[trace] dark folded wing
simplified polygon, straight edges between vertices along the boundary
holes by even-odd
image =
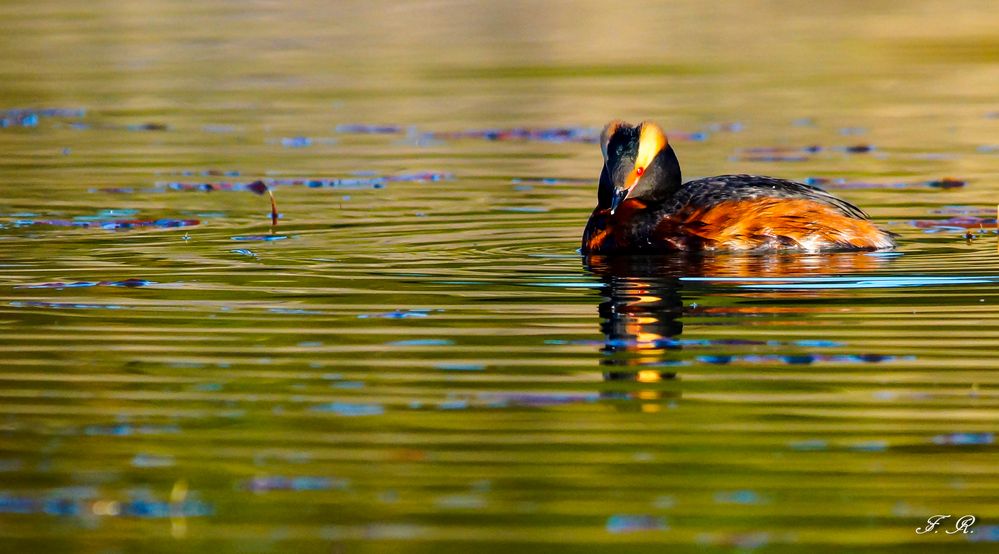
[[[742,175],[724,175],[690,181],[683,184],[672,199],[670,211],[677,212],[689,205],[701,208],[708,208],[727,201],[753,200],[763,198],[788,198],[807,199],[827,205],[840,211],[845,215],[857,219],[866,220],[870,217],[856,206],[815,187],[801,183],[768,177],[740,174]]]

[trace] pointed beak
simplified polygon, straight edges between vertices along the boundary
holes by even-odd
[[[619,206],[629,195],[637,183],[640,177],[639,173],[632,169],[627,175],[624,180],[624,188],[615,188],[612,199],[611,198],[610,214],[613,215]]]
[[[630,189],[615,189],[614,193],[611,200],[610,209],[610,214],[613,215],[618,207],[627,197],[630,192]]]

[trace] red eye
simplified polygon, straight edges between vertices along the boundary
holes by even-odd
[[[637,176],[641,176],[644,174],[645,168],[643,167],[637,167],[635,171]]]

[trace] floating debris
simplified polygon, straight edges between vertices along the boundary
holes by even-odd
[[[254,492],[289,491],[310,491],[345,490],[349,488],[350,480],[315,476],[297,476],[293,477],[277,476],[262,476],[253,478],[243,483],[242,488]]]
[[[384,188],[388,183],[401,182],[433,182],[451,180],[455,178],[452,173],[431,171],[390,175],[366,175],[354,177],[338,178],[281,179],[266,179],[249,182],[204,182],[198,183],[171,181],[157,182],[150,188],[138,189],[130,187],[110,187],[91,189],[91,192],[99,192],[117,194],[150,193],[158,193],[178,191],[193,192],[247,191],[262,195],[268,192],[271,187],[300,186],[311,188],[357,189],[373,188],[377,189]]]
[[[447,400],[443,401],[438,404],[438,409],[443,410],[464,410],[469,408],[469,401],[461,399],[459,400]]]
[[[144,435],[172,434],[181,432],[180,427],[175,425],[133,425],[122,423],[123,424],[105,425],[89,425],[83,429],[83,434],[91,436],[121,436]]]
[[[649,531],[664,531],[669,529],[668,525],[665,518],[651,515],[614,515],[607,518],[606,527],[607,532],[616,534]]]
[[[556,127],[554,128],[522,128],[500,129],[487,129],[431,133],[434,138],[447,140],[464,139],[481,139],[493,141],[536,141],[562,143],[570,142],[595,143],[599,141],[601,129],[570,127]]]
[[[843,147],[846,152],[851,153],[867,153],[875,150],[874,146],[865,144],[855,145]]]
[[[197,176],[195,175],[206,176],[226,176],[231,177],[238,176],[242,173],[237,170],[208,169],[199,171],[191,170],[170,171],[156,172],[160,175]]]
[[[379,404],[348,403],[346,402],[334,402],[313,406],[310,410],[318,412],[330,412],[338,415],[351,417],[366,416],[375,416],[384,414],[385,410],[383,406]]]
[[[125,306],[114,304],[95,304],[73,303],[47,302],[43,301],[12,301],[8,304],[13,307],[24,308],[37,308],[60,309],[100,309],[117,310],[126,309]]]
[[[949,177],[945,177],[937,180],[909,182],[903,182],[881,183],[850,181],[841,178],[809,177],[805,179],[803,183],[825,189],[903,189],[926,188],[936,188],[943,189],[958,188],[966,186],[966,181]]]
[[[52,219],[41,220],[25,219],[15,220],[13,227],[42,226],[88,228],[99,228],[107,230],[120,230],[142,228],[172,228],[194,226],[199,225],[200,221],[196,219],[175,219],[166,218],[157,220],[134,219],[117,219],[89,221],[76,219],[72,220]]]
[[[827,340],[801,340],[793,341],[737,339],[680,339],[668,337],[650,340],[618,338],[603,341],[584,339],[575,340],[553,339],[546,339],[544,344],[562,345],[609,346],[617,348],[639,347],[637,346],[667,349],[673,349],[695,347],[737,346],[768,346],[772,347],[795,346],[813,348],[831,348],[843,346],[842,342]]]
[[[301,148],[310,146],[313,144],[313,140],[308,137],[301,136],[299,137],[289,137],[280,139],[281,145],[286,147],[293,148]]]
[[[934,214],[947,215],[961,215],[984,214],[990,215],[995,213],[994,209],[971,206],[964,206],[957,205],[953,206],[948,206],[930,211]]]
[[[131,124],[126,126],[125,129],[132,131],[166,131],[170,129],[166,124],[155,122],[145,122],[147,123]]]
[[[275,241],[284,240],[290,237],[286,235],[241,235],[239,236],[234,236],[230,237],[231,240],[238,241]]]
[[[430,137],[443,140],[472,139],[480,139],[492,141],[542,142],[561,143],[598,143],[602,129],[582,127],[563,127],[541,128],[520,127],[504,129],[477,129],[461,131],[427,133]],[[697,141],[707,140],[708,134],[704,132],[693,132],[671,131],[667,133],[671,141],[680,141],[684,140]]]
[[[966,182],[962,180],[946,177],[939,180],[929,181],[924,185],[934,188],[958,188],[966,186]]]
[[[89,281],[67,282],[50,282],[37,284],[23,285],[19,285],[14,288],[33,289],[57,289],[98,287],[102,286],[111,287],[125,287],[129,288],[142,287],[153,285],[158,283],[148,280],[132,278],[118,281],[101,281],[97,282]]]
[[[97,498],[95,494],[86,491],[73,495],[52,495],[41,498],[0,494],[0,513],[29,514],[42,514],[60,517],[89,517],[94,516],[109,517],[160,518],[201,517],[213,515],[213,509],[211,505],[196,499],[171,500],[167,501],[153,498],[133,498],[125,501]]]
[[[531,141],[557,143],[597,143],[602,129],[589,127],[566,126],[562,127],[526,127],[504,128],[472,129],[457,131],[422,131],[415,127],[404,128],[398,125],[366,124],[344,124],[336,127],[337,133],[350,134],[377,134],[396,135],[406,133],[405,144],[424,146],[437,144],[441,140],[464,140],[469,139],[524,142]],[[739,132],[745,128],[741,122],[719,122],[709,124],[702,131],[688,132],[674,130],[667,133],[671,141],[705,141],[711,133],[728,132]]]
[[[933,443],[939,445],[952,445],[957,446],[980,445],[990,445],[994,443],[994,434],[990,432],[982,432],[980,433],[954,433],[937,435],[932,438]]]
[[[807,365],[819,362],[828,363],[881,363],[901,360],[910,361],[916,359],[915,356],[905,356],[899,357],[895,356],[874,354],[852,355],[825,355],[804,354],[800,355],[747,355],[743,356],[723,355],[700,356],[696,359],[703,363],[715,365],[726,365],[732,363],[783,363],[793,365]]]
[[[868,153],[875,150],[874,145],[864,144],[842,146],[826,147],[818,145],[811,145],[800,147],[751,147],[738,150],[737,156],[732,157],[733,161],[766,162],[799,162],[812,160],[813,155],[825,151],[837,151],[849,153]]]
[[[392,125],[376,125],[354,124],[339,125],[335,128],[336,132],[348,134],[398,134],[403,132],[403,127]]]
[[[400,319],[409,318],[419,318],[428,317],[430,310],[428,309],[413,309],[411,310],[397,310],[390,312],[371,314],[361,314],[356,317],[362,319],[373,318]]]
[[[923,229],[929,233],[950,232],[954,231],[961,232],[965,232],[971,230],[983,230],[987,232],[991,232],[995,231],[997,221],[995,217],[981,217],[969,215],[962,215],[944,219],[935,219],[913,220],[908,223],[917,228]]]
[[[524,407],[542,407],[581,403],[590,403],[600,401],[600,393],[482,393],[477,396],[477,400],[491,407],[519,406]]]
[[[41,108],[39,109],[10,109],[0,111],[0,128],[23,127],[36,127],[42,118],[79,118],[85,116],[85,110],[81,109]]]
[[[320,315],[324,313],[324,312],[316,310],[310,310],[298,308],[285,308],[275,307],[273,308],[269,308],[267,311],[271,313],[285,314],[298,315]]]

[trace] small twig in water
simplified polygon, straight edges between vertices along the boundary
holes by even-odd
[[[276,226],[278,221],[278,214],[275,197],[271,189],[263,181],[257,180],[247,186],[247,189],[259,195],[263,195],[266,191],[270,199],[271,207],[271,217],[272,227]]]
[[[278,219],[278,213],[276,205],[276,201],[272,191],[268,186],[267,192],[270,198],[271,206],[271,215],[272,227],[277,225]]]

